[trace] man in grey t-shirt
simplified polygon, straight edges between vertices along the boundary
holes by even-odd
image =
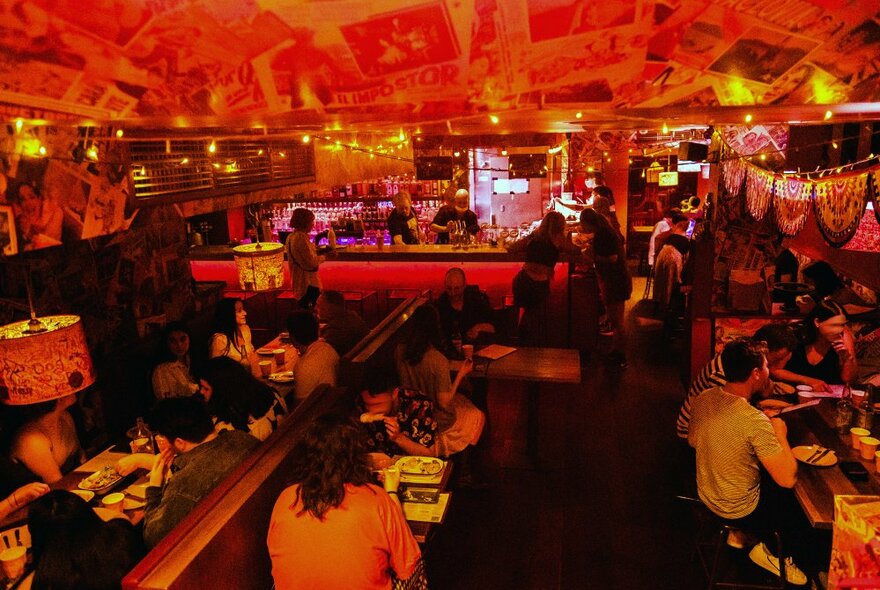
[[[796,552],[798,517],[805,522],[794,498],[783,493],[784,488],[793,488],[797,481],[797,462],[788,443],[786,423],[777,415],[779,409],[767,410],[767,414],[749,404],[752,395],[767,389],[769,375],[765,345],[749,339],[739,339],[726,344],[721,356],[727,383],[704,392],[693,400],[688,442],[696,451],[697,486],[699,497],[711,511],[741,529],[757,535],[762,541],[753,547],[749,555],[756,564],[778,575],[779,561],[770,551],[774,530],[783,536],[783,551],[789,555]],[[805,584],[808,578],[787,558],[786,573],[790,583]],[[769,477],[762,478],[762,468]]]

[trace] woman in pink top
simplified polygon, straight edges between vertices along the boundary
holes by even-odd
[[[396,484],[387,483],[388,492],[373,484],[363,431],[352,420],[325,416],[315,421],[293,450],[293,484],[282,492],[273,509],[267,540],[276,590],[320,589],[324,590],[387,589],[392,587],[391,572],[404,581],[413,575],[420,561],[420,550],[407,524],[396,496]]]

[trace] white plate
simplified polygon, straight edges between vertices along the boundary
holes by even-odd
[[[264,347],[256,350],[256,354],[266,356],[270,356],[274,355],[274,349],[270,348],[266,348]]]
[[[797,460],[810,465],[820,467],[828,467],[837,464],[838,459],[834,451],[818,445],[812,445],[808,446],[799,446],[792,449],[793,454]],[[821,456],[818,460],[814,459],[810,460],[817,451],[824,451],[828,450],[828,452]]]
[[[126,497],[123,501],[123,510],[133,510],[145,507],[145,502],[134,498],[130,498]]]
[[[397,460],[396,465],[402,476],[411,477],[416,477],[433,478],[442,472],[445,464],[442,460],[432,457],[410,456],[404,456]]]
[[[89,502],[93,499],[95,495],[94,492],[86,490],[76,489],[78,490],[71,490],[71,494],[72,493],[78,496],[84,500],[84,501]]]
[[[289,383],[294,381],[294,376],[292,371],[285,371],[283,372],[273,373],[269,375],[268,380],[279,383]]]
[[[82,480],[78,485],[79,489],[98,493],[110,489],[124,478],[114,471],[112,467],[109,466],[92,474]]]

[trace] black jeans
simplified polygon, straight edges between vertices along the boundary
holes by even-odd
[[[829,531],[819,531],[811,526],[791,489],[782,488],[772,480],[771,476],[762,469],[759,503],[753,512],[739,519],[724,519],[730,525],[756,535],[773,554],[777,553],[774,531],[778,531],[782,541],[782,549],[786,557],[792,557],[796,565],[809,576],[815,579],[817,573],[828,568],[831,537]]]

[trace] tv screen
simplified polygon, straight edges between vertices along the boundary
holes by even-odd
[[[422,156],[416,158],[415,164],[416,170],[416,175],[418,180],[451,180],[453,176],[453,160],[451,156]]]
[[[546,166],[547,162],[546,158],[546,154],[513,154],[509,156],[508,165],[509,177],[513,179],[516,178],[533,178],[546,177],[547,173]]]

